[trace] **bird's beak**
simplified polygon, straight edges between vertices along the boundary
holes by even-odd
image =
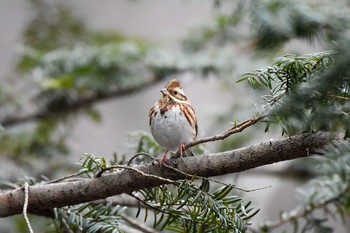
[[[170,93],[165,89],[166,88],[160,90],[160,92],[164,95],[168,95]]]

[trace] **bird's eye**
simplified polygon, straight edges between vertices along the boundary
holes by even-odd
[[[177,95],[179,93],[176,91],[174,91],[174,95]]]

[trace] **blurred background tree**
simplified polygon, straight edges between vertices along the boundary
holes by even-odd
[[[164,153],[143,130],[147,130],[147,110],[159,97],[158,89],[170,78],[180,78],[199,115],[200,135],[205,136],[221,132],[229,122],[244,119],[257,113],[269,115],[264,124],[221,142],[198,149],[206,152],[232,149],[283,134],[294,135],[302,132],[324,130],[349,132],[349,76],[350,62],[349,6],[347,1],[279,1],[275,0],[257,1],[226,1],[222,0],[201,2],[161,3],[163,10],[178,4],[185,9],[209,11],[207,17],[199,16],[198,26],[175,38],[153,39],[136,36],[128,25],[129,17],[125,14],[123,20],[130,29],[129,33],[113,30],[98,30],[90,26],[84,12],[76,15],[77,3],[34,0],[25,3],[32,15],[21,31],[20,46],[16,46],[17,58],[11,74],[1,77],[0,90],[0,122],[1,126],[0,149],[2,188],[6,189],[21,177],[34,183],[76,172],[79,167],[75,164],[85,151],[89,153],[81,165],[92,173],[101,165],[101,155],[114,163],[139,151],[146,151],[154,155]],[[286,230],[328,232],[334,228],[336,232],[347,232],[345,224],[349,213],[349,145],[328,146],[323,159],[296,162],[284,167],[273,168],[270,174],[299,178],[289,184],[289,191],[295,190],[293,184],[299,187],[301,201],[295,210],[283,213],[276,222],[264,222],[259,225],[255,219],[250,231],[268,231],[285,223],[291,223],[293,227],[283,226]],[[90,232],[129,230],[128,215],[135,216],[134,207],[124,209],[119,205],[91,203],[57,210],[56,221],[32,216],[33,228],[49,231],[79,232],[86,226]],[[213,199],[211,209],[223,198],[227,198],[224,206],[234,204],[242,221],[234,219],[235,229],[243,231],[256,211],[250,208],[250,200],[256,201],[255,206],[263,209],[256,217],[263,221],[276,218],[272,213],[264,212],[263,198],[237,192],[217,184],[208,185],[204,180],[201,184],[185,183],[175,196],[187,192],[189,201],[195,203],[196,191],[201,190],[204,194],[196,199],[204,202],[210,192],[219,199]],[[200,224],[195,228],[190,218],[183,222],[176,222],[179,216],[185,219],[187,213],[180,213],[162,202],[175,197],[165,196],[160,201],[157,192],[172,193],[171,187],[163,186],[157,189],[141,192],[142,199],[154,203],[163,203],[160,208],[170,208],[168,221],[160,212],[155,211],[154,226],[157,231],[163,228],[176,232],[191,231],[206,232]],[[228,183],[249,181],[243,185],[252,188],[273,184],[275,178],[264,180],[228,176],[221,179]],[[19,217],[0,224],[6,232],[27,232],[24,223]],[[125,1],[124,3],[144,12],[160,3],[153,3]],[[282,199],[275,212],[291,210],[295,203]],[[156,38],[161,35],[151,27],[149,34]],[[98,167],[87,166],[88,161],[95,161]],[[213,223],[217,223],[217,215],[212,215]],[[162,15],[157,15],[156,21],[162,21]],[[128,139],[122,135],[133,132]],[[270,175],[265,169],[260,169],[263,174]],[[323,209],[325,214],[318,212],[313,209]],[[101,3],[93,3],[97,10]],[[138,211],[139,221],[144,222]],[[113,6],[116,14],[119,6]],[[236,196],[244,196],[245,202]],[[265,196],[273,195],[267,190]],[[335,216],[335,221],[326,221]],[[252,177],[253,171],[245,176]],[[6,22],[15,16],[8,16]],[[321,168],[315,169],[317,163]]]

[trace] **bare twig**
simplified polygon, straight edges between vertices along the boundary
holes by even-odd
[[[127,164],[127,166],[129,166],[133,160],[139,156],[144,155],[154,160],[156,160],[155,157],[154,157],[151,155],[147,153],[144,152],[140,152],[136,154],[130,158]]]
[[[123,213],[119,213],[120,217],[132,227],[143,232],[148,233],[158,233],[152,228],[151,228],[144,224],[134,219]]]
[[[228,137],[233,134],[235,134],[241,132],[248,127],[253,125],[255,124],[266,117],[266,115],[260,115],[262,116],[257,116],[246,120],[234,125],[233,127],[225,131],[220,134],[213,136],[203,138],[199,139],[196,140],[186,144],[185,147],[185,149],[204,143],[209,142],[220,140],[222,140]],[[175,155],[175,156],[179,156],[181,152],[177,151]]]
[[[161,212],[165,214],[169,214],[169,213],[165,211],[154,206],[153,206],[140,198],[135,195],[131,193],[128,194],[133,197],[134,197],[134,198],[145,206],[158,212]]]
[[[76,173],[62,177],[51,181],[47,182],[49,184],[53,183],[57,183],[68,179],[71,178],[79,176],[88,172],[86,171],[82,170],[84,171],[80,171]]]
[[[134,171],[140,174],[145,177],[153,178],[154,179],[158,179],[160,181],[173,184],[178,182],[158,176],[150,174],[147,174],[137,169],[130,166],[124,165],[114,165],[112,166],[111,166],[101,170],[100,172],[96,174],[95,178],[99,177],[106,171],[120,168],[121,169],[125,169]]]
[[[23,214],[24,218],[27,225],[28,229],[30,233],[34,233],[27,215],[27,211],[29,198],[29,184],[26,182],[25,182],[23,187],[25,195],[24,193],[24,197],[23,212]]]

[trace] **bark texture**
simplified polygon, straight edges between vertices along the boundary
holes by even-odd
[[[282,161],[308,156],[332,141],[337,140],[343,140],[343,134],[335,134],[327,132],[320,132],[303,134],[288,138],[258,144],[230,151],[184,158],[185,166],[180,158],[173,158],[168,160],[167,164],[188,173],[206,177],[222,175],[236,172],[245,171],[257,167]],[[117,172],[90,179],[82,179],[76,181],[37,185],[29,187],[29,199],[28,212],[35,213],[46,213],[56,207],[60,207],[82,203],[105,198],[111,196],[156,186],[167,183],[166,180],[148,176],[132,170],[124,170]],[[0,217],[5,217],[22,213],[24,198],[24,192],[21,188],[13,190],[0,192]],[[145,174],[149,174],[173,180],[183,179],[185,177],[180,173],[158,165],[149,164],[141,166],[132,166]]]

